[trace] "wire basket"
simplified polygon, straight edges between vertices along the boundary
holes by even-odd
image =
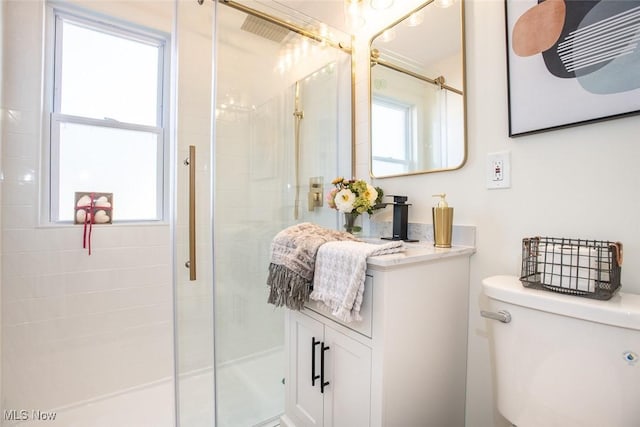
[[[539,237],[523,238],[522,245],[522,270],[520,279],[523,286],[602,300],[609,300],[621,286],[620,280],[622,259],[622,243],[616,242],[560,238]]]

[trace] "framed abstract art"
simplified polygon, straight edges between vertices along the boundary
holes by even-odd
[[[626,116],[640,113],[640,0],[505,0],[506,17],[509,111],[509,136],[517,136]]]

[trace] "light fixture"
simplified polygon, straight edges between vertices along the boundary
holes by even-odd
[[[405,22],[407,26],[412,27],[414,27],[420,25],[424,20],[424,9],[415,12],[408,17]]]
[[[345,20],[347,25],[353,29],[358,29],[363,27],[366,23],[363,12],[362,7],[363,0],[345,0],[344,9]]]
[[[319,26],[319,34],[324,38],[325,38],[329,36],[329,32],[328,25],[324,23],[320,23]]]
[[[384,10],[390,8],[393,4],[394,0],[370,0],[370,6],[372,9],[379,10]]]

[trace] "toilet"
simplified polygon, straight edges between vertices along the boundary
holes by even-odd
[[[640,427],[640,295],[618,292],[608,302],[524,287],[516,276],[494,276],[482,280],[483,290],[489,301],[488,310],[483,310],[481,314],[488,319],[497,408],[508,421],[518,427]]]

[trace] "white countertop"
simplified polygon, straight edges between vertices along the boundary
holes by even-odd
[[[404,243],[404,250],[401,252],[390,254],[375,256],[367,258],[368,268],[381,269],[414,263],[426,262],[449,257],[466,256],[470,256],[476,251],[475,247],[469,246],[454,245],[450,248],[436,248],[432,242],[423,241],[425,242]],[[361,239],[367,243],[388,242],[388,240],[374,239]]]

